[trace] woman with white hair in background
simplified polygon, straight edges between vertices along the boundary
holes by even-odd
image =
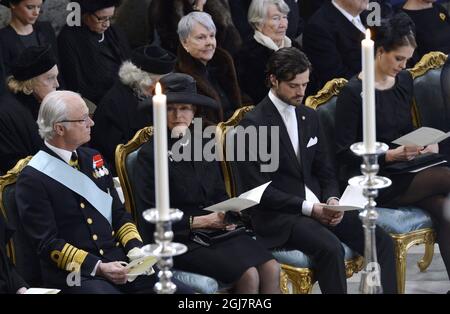
[[[246,41],[237,57],[236,61],[239,80],[243,93],[249,95],[255,105],[258,103],[267,95],[269,89],[266,85],[265,78],[265,69],[267,61],[274,51],[286,47],[291,47],[293,43],[286,35],[288,24],[288,15],[290,11],[289,6],[282,0],[253,0],[248,11],[248,20],[254,31],[254,35]]]
[[[181,45],[178,47],[177,62],[175,71],[188,74],[194,78],[197,84],[198,93],[212,98],[220,104],[220,112],[208,110],[198,114],[208,119],[210,122],[215,123],[228,119],[241,104],[241,95],[233,60],[230,54],[216,45],[216,27],[210,15],[203,12],[191,12],[180,20],[178,27],[178,34]]]
[[[153,120],[153,113],[150,103],[153,90],[160,77],[167,73],[172,72],[175,64],[176,58],[173,54],[157,46],[144,46],[134,50],[131,60],[124,61],[119,70],[119,78],[110,90],[103,97],[96,110],[93,118],[95,125],[92,129],[92,135],[91,146],[99,150],[103,155],[115,174],[114,159],[116,146],[120,144],[127,143],[135,134],[139,130],[144,127],[151,125]]]

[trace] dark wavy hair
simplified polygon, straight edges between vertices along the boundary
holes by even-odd
[[[403,46],[411,46],[416,49],[417,45],[415,35],[415,24],[406,13],[401,12],[388,19],[382,20],[381,24],[382,25],[370,28],[374,42],[375,40],[375,51],[381,47],[387,52],[391,51]]]
[[[267,63],[266,68],[266,86],[271,88],[270,75],[274,75],[279,81],[290,81],[295,78],[297,74],[301,74],[308,70],[312,71],[312,67],[310,62],[305,54],[298,49],[294,47],[280,49],[272,54]]]

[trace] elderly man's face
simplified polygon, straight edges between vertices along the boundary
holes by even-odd
[[[215,52],[216,42],[215,31],[211,31],[201,24],[197,22],[194,26],[188,37],[182,42],[184,49],[194,58],[200,61],[205,64],[212,59]]]
[[[350,12],[357,15],[359,14],[368,8],[369,0],[341,0],[342,3],[348,8]]]
[[[67,122],[62,122],[64,126],[64,130],[63,137],[65,143],[65,147],[75,150],[80,146],[90,141],[90,137],[91,127],[95,124],[92,120],[89,115],[89,111],[83,99],[80,96],[76,95],[74,96],[70,96],[69,100],[70,104],[66,119],[64,120]]]
[[[57,78],[58,74],[58,69],[56,65],[48,71],[32,79],[33,94],[38,101],[41,102],[47,94],[56,90],[59,86]]]
[[[114,16],[115,11],[115,7],[108,7],[110,8],[105,8],[97,11],[93,13],[88,13],[84,19],[85,20],[83,20],[87,27],[93,32],[100,34],[104,33],[110,26],[111,25],[111,21]]]

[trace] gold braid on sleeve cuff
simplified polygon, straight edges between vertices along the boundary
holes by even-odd
[[[128,242],[133,239],[136,239],[142,242],[142,239],[135,225],[131,223],[126,223],[119,229],[117,233],[117,236],[118,242],[119,240],[124,248]]]
[[[58,268],[69,271],[79,270],[85,259],[88,254],[86,251],[77,248],[67,243],[66,243],[61,251],[57,250],[53,250],[50,255],[51,259],[56,263]]]

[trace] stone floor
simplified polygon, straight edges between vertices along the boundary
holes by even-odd
[[[435,253],[431,264],[425,272],[421,273],[417,265],[417,263],[423,255],[423,246],[417,246],[410,249],[407,258],[406,287],[405,289],[407,294],[443,294],[450,290],[450,284],[439,250],[436,244],[435,249]],[[360,292],[358,291],[360,278],[358,273],[347,281],[348,285],[348,292],[351,294],[356,294]],[[313,288],[313,294],[317,294],[320,293],[320,289],[316,282]]]

